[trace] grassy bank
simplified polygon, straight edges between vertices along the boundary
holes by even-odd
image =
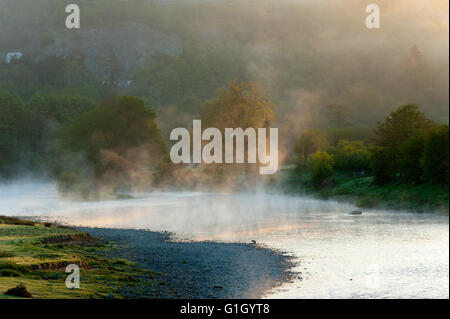
[[[5,292],[22,284],[34,298],[121,298],[120,289],[128,285],[133,285],[138,281],[137,277],[147,276],[151,278],[155,275],[150,271],[139,269],[132,263],[124,259],[102,257],[102,253],[115,249],[114,244],[103,244],[85,233],[65,227],[60,227],[47,223],[37,223],[0,216],[0,298],[18,298]],[[81,283],[79,289],[68,289],[65,284],[66,276],[65,269],[68,264],[76,264],[80,266],[80,279]]]
[[[391,183],[379,185],[374,182],[374,178],[370,176],[366,177],[355,177],[350,173],[335,173],[322,187],[316,188],[312,186],[310,173],[304,173],[300,176],[296,176],[290,171],[284,171],[284,182],[289,192],[315,195],[321,198],[329,199],[330,198],[350,202],[362,208],[380,208],[410,210],[421,212],[436,211],[449,214],[449,189],[448,185],[433,184],[428,183],[420,184],[409,183],[407,184],[399,184]]]

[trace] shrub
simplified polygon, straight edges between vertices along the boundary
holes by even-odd
[[[327,179],[333,175],[333,170],[334,160],[332,156],[326,152],[317,151],[316,153],[311,156],[308,162],[308,166],[311,171],[312,175],[312,181],[313,185],[317,187]]]
[[[32,298],[32,295],[22,283],[14,288],[9,289],[4,293],[7,295],[15,296],[19,297]]]

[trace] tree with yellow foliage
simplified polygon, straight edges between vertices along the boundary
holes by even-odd
[[[224,137],[225,128],[241,128],[245,130],[248,128],[253,128],[257,131],[258,128],[270,128],[274,120],[274,105],[267,94],[258,83],[232,80],[227,88],[217,91],[217,98],[207,102],[201,109],[201,117],[205,127],[213,127],[218,128],[222,133]],[[232,170],[242,173],[243,168],[246,175],[249,173],[251,164],[234,164]],[[212,170],[217,175],[223,174],[224,165],[220,165],[220,170],[215,164],[214,167],[210,165],[207,170]],[[248,144],[246,140],[245,148],[246,152],[245,156],[247,157]],[[228,169],[226,173],[231,173]],[[256,170],[256,165],[253,165]]]
[[[243,129],[250,128],[269,128],[273,122],[274,118],[274,105],[259,84],[255,82],[247,82],[234,80],[230,82],[229,87],[218,91],[216,98],[206,103],[201,110],[202,121],[208,127],[215,127],[221,130],[227,127],[232,128],[238,127]]]

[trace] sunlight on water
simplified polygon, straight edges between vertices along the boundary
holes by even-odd
[[[449,228],[448,217],[435,214],[419,214],[397,211],[368,211],[360,216],[347,215],[356,207],[348,204],[282,195],[254,194],[164,193],[135,194],[135,199],[116,201],[67,202],[59,198],[53,184],[25,183],[0,186],[0,214],[38,217],[80,226],[145,229],[174,232],[178,240],[211,240],[249,242],[254,239],[258,243],[294,256],[297,262],[295,280],[273,290],[266,297],[274,298],[449,298]]]

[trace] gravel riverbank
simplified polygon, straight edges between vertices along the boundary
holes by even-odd
[[[115,241],[120,247],[113,252],[113,257],[125,258],[136,263],[143,268],[150,269],[157,273],[154,278],[140,278],[132,284],[122,289],[121,294],[130,298],[258,298],[275,286],[291,279],[292,275],[289,271],[293,263],[290,258],[266,248],[251,244],[206,242],[177,242],[171,240],[170,234],[138,230],[109,229],[99,228],[79,228],[91,235],[105,241]],[[157,284],[149,285],[150,281]]]

